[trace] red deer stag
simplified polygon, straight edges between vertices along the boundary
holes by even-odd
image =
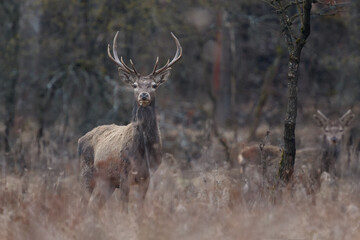
[[[91,194],[89,202],[89,206],[101,207],[112,194],[115,189],[119,188],[121,192],[121,199],[124,203],[126,210],[129,197],[130,186],[137,184],[139,187],[140,199],[144,199],[149,183],[150,171],[155,171],[161,162],[162,155],[160,134],[156,118],[155,105],[155,91],[162,84],[169,79],[171,67],[182,57],[182,48],[178,40],[172,32],[171,34],[175,41],[177,48],[174,58],[170,61],[169,59],[163,67],[158,68],[158,62],[159,58],[157,58],[152,73],[146,76],[141,76],[137,71],[131,59],[130,60],[131,67],[127,66],[121,56],[119,60],[117,52],[116,41],[118,35],[118,31],[113,40],[113,57],[110,52],[110,45],[108,45],[108,57],[117,65],[121,81],[122,80],[134,89],[134,100],[131,123],[125,126],[111,125],[103,125],[95,128],[80,138],[78,142],[78,152],[80,156],[81,174],[83,185]]]
[[[351,136],[346,136],[344,140],[345,133],[351,124],[355,116],[349,109],[342,117],[334,120],[331,120],[324,115],[320,110],[317,110],[317,113],[313,115],[319,127],[321,127],[323,131],[322,143],[321,170],[322,172],[325,171],[338,177],[343,169],[346,173],[349,169],[344,169],[349,167],[350,161],[350,157],[349,140]],[[343,160],[340,155],[343,147],[346,147],[348,152],[348,162],[347,166],[339,162]]]

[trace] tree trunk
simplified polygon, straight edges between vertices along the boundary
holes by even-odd
[[[291,54],[289,57],[288,82],[288,100],[286,112],[286,116],[284,124],[284,150],[280,164],[280,178],[286,181],[288,181],[291,176],[293,172],[295,161],[296,150],[295,139],[295,133],[297,113],[297,91],[298,73],[299,63],[298,65],[299,55],[295,60]]]
[[[10,23],[11,28],[7,29],[5,27],[5,32],[1,35],[6,39],[7,45],[6,47],[4,46],[5,51],[2,54],[1,60],[7,63],[7,68],[1,69],[3,71],[2,76],[3,74],[2,85],[4,98],[5,114],[5,119],[4,123],[5,127],[4,146],[4,149],[7,153],[11,151],[11,134],[14,124],[16,104],[16,87],[18,82],[19,72],[19,63],[18,59],[19,47],[20,46],[18,34],[19,30],[20,10],[21,2],[17,1],[9,2],[1,3],[0,7],[4,10]]]
[[[42,7],[40,2],[36,0],[28,0],[23,2],[20,9],[21,13],[20,19],[19,32],[20,39],[25,39],[21,43],[18,55],[19,57],[19,71],[17,92],[18,96],[18,104],[17,111],[20,116],[26,113],[32,113],[36,119],[44,114],[37,103],[29,104],[25,104],[28,102],[37,99],[38,89],[42,89],[43,84],[39,82],[40,70],[41,65],[40,60],[41,49],[40,42]],[[29,169],[33,168],[34,164],[39,162],[39,158],[36,156],[29,156],[21,162],[18,163],[21,170],[25,167]],[[36,137],[36,141],[38,144],[38,138],[43,132],[43,126],[42,128],[43,121],[40,121],[39,130]],[[33,88],[37,84],[36,91],[29,92],[29,88]]]
[[[299,67],[301,52],[306,42],[306,40],[310,34],[310,15],[312,4],[312,0],[305,0],[303,7],[303,11],[300,15],[301,24],[300,37],[298,37],[294,43],[293,39],[295,38],[291,30],[292,23],[286,13],[286,9],[279,3],[279,7],[278,12],[286,41],[287,43],[289,55],[288,72],[287,78],[288,84],[288,100],[285,120],[284,123],[284,149],[281,161],[280,160],[279,173],[280,179],[288,182],[290,179],[294,170],[296,151],[295,133],[297,113],[297,86],[299,71]]]

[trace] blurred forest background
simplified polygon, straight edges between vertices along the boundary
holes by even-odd
[[[278,167],[284,145],[283,133],[287,99],[288,52],[278,16],[271,3],[289,4],[287,8],[294,31],[301,32],[298,16],[305,1],[217,0],[15,0],[0,0],[0,239],[241,239],[360,239],[360,188],[358,178],[336,178],[318,168],[324,147],[320,142],[323,131],[316,125],[312,116],[319,108],[326,116],[338,118],[351,108],[356,120],[352,127],[360,128],[360,1],[332,0],[313,1],[311,13],[311,33],[301,54],[298,88],[298,110],[296,130],[297,157],[292,181],[284,187],[278,181]],[[107,55],[107,45],[111,43],[118,30],[118,53],[128,63],[131,58],[142,75],[150,73],[158,56],[162,65],[175,54],[176,46],[169,32],[175,33],[183,48],[183,56],[173,67],[169,81],[157,90],[157,111],[164,153],[163,162],[151,178],[143,208],[139,208],[136,201],[130,201],[129,214],[120,211],[121,194],[116,190],[104,208],[97,213],[87,214],[83,199],[84,193],[79,181],[79,163],[76,150],[78,138],[96,126],[115,123],[121,125],[130,123],[133,100],[133,89],[120,81],[116,67]],[[349,145],[354,143],[349,140],[344,144],[343,155],[350,154]],[[249,149],[249,156],[239,154],[241,149]],[[137,209],[143,209],[145,214],[136,217]],[[308,154],[312,148],[316,148],[315,155]]]
[[[130,120],[133,97],[132,91],[119,80],[116,68],[106,54],[107,44],[112,42],[116,31],[120,31],[118,42],[118,52],[127,62],[131,58],[142,74],[149,74],[158,55],[162,64],[174,55],[176,48],[169,32],[174,32],[179,39],[184,50],[182,60],[173,67],[171,79],[157,91],[158,112],[165,151],[186,162],[194,161],[199,158],[209,134],[216,136],[227,152],[222,160],[231,156],[231,149],[240,142],[261,139],[265,136],[266,129],[270,130],[272,144],[282,146],[282,128],[287,98],[287,53],[278,18],[271,6],[263,1],[150,0],[115,1],[105,0],[15,0],[0,2],[0,126],[1,147],[0,154],[2,169],[20,171],[24,169],[55,168],[58,164],[75,166],[77,139],[95,126],[112,123],[127,124]],[[343,113],[350,108],[358,114],[360,95],[359,67],[360,63],[360,3],[356,1],[328,1],[313,3],[311,23],[311,34],[303,51],[300,69],[298,126],[314,125],[310,118],[317,108],[327,112]]]

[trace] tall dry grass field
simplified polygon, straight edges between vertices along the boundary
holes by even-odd
[[[277,191],[269,189],[261,193],[259,184],[254,192],[249,185],[249,180],[244,181],[242,174],[235,170],[217,169],[210,171],[182,171],[165,162],[154,175],[142,212],[138,211],[139,207],[134,196],[128,213],[122,213],[117,194],[113,195],[105,208],[96,213],[87,213],[81,201],[83,193],[76,174],[67,175],[33,172],[26,172],[21,176],[10,174],[1,178],[0,211],[0,239],[144,239],[360,239],[360,188],[358,184],[349,180],[342,180],[337,183],[337,195],[335,199],[332,193],[334,189],[331,182],[323,181],[320,189],[312,196],[298,186]]]
[[[270,168],[267,176],[263,181],[261,166],[249,165],[244,168],[235,164],[233,167],[217,164],[221,155],[216,149],[216,144],[211,143],[204,148],[200,159],[190,166],[184,167],[181,160],[166,153],[159,168],[151,177],[151,182],[142,208],[135,194],[130,195],[129,213],[122,213],[119,192],[115,192],[104,208],[96,212],[88,212],[83,200],[87,193],[81,189],[78,170],[78,162],[74,147],[66,146],[62,148],[56,145],[47,145],[48,150],[42,152],[42,157],[57,166],[53,168],[34,168],[20,172],[3,169],[0,181],[0,239],[14,240],[19,239],[154,239],[299,239],[360,239],[360,186],[356,178],[344,178],[336,180],[330,175],[322,174],[317,184],[309,176],[305,164],[294,175],[293,181],[287,187],[276,182],[276,174]],[[67,149],[72,154],[65,154]],[[214,164],[209,167],[209,162]]]

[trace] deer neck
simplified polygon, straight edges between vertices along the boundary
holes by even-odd
[[[138,105],[137,101],[134,102],[133,108],[132,119],[132,123],[134,127],[136,138],[138,139],[139,149],[143,149],[146,147],[150,150],[159,144],[159,134],[157,122],[156,117],[155,104],[155,100],[154,98],[148,107],[142,107]]]
[[[340,153],[340,148],[341,142],[335,143],[337,144],[332,144],[327,141],[326,136],[324,136],[323,139],[323,152],[326,157],[331,158],[337,159]]]

